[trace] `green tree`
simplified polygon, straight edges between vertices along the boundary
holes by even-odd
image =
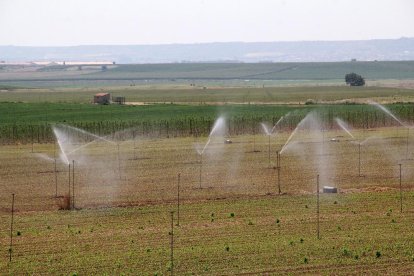
[[[363,77],[362,76],[355,73],[350,73],[345,75],[345,82],[351,86],[363,86],[365,85],[365,81]]]

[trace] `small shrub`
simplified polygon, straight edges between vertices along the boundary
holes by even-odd
[[[228,253],[230,249],[230,247],[228,246],[226,246],[225,249]]]
[[[19,231],[18,230],[16,234],[18,235],[16,236],[21,236],[21,232]]]
[[[304,241],[304,239],[302,237],[300,240],[300,243],[303,243]]]
[[[234,213],[230,213],[229,217],[230,216],[232,218],[234,218],[235,214]]]
[[[336,201],[334,201],[335,206],[337,204],[339,203]]]
[[[351,255],[351,251],[347,248],[345,246],[342,250],[342,255],[347,257]]]
[[[307,257],[305,257],[303,261],[303,263],[308,264],[309,261]]]
[[[293,246],[294,245],[294,241],[289,241],[289,245]]]
[[[308,208],[308,205],[305,205],[305,208]]]
[[[359,255],[355,255],[354,258],[356,260],[360,259],[359,258]]]
[[[279,224],[280,222],[280,220],[278,219],[276,219],[276,224]]]
[[[396,220],[394,219],[392,219],[391,223],[396,223]]]
[[[51,226],[48,225],[47,228],[49,231],[51,228]]]
[[[313,105],[317,103],[314,99],[308,99],[307,101],[306,99],[305,105]]]
[[[340,226],[337,226],[337,230],[340,230],[338,231],[342,230]]]
[[[381,252],[380,251],[376,251],[376,258],[380,258],[381,256]]]

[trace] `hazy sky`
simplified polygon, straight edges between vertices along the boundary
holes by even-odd
[[[135,0],[0,0],[0,45],[24,45],[43,46],[105,44],[154,44],[243,41],[247,42],[258,41],[334,40],[346,40],[407,37],[414,37],[414,0],[408,0]]]

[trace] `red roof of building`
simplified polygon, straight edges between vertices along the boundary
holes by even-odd
[[[110,94],[108,93],[98,93],[94,95],[99,97],[103,96],[106,96]]]

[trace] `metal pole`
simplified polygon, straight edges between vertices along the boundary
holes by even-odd
[[[35,152],[34,151],[34,142],[33,129],[33,125],[31,128],[31,153]]]
[[[270,162],[270,154],[271,156],[270,151],[270,135],[268,135],[268,167],[270,168],[271,167]]]
[[[255,142],[255,135],[256,137],[255,132],[254,130],[253,137],[253,153],[257,152],[256,151]]]
[[[171,248],[171,254],[170,258],[171,264],[171,275],[173,275],[173,270],[174,266],[173,261],[174,243],[174,234],[173,230],[174,224],[173,226],[174,220],[174,211],[171,211],[171,240],[170,244]]]
[[[72,209],[75,209],[75,162],[76,161],[72,160],[72,165],[73,163],[72,170]]]
[[[15,194],[12,194],[12,201],[11,216],[11,220],[10,235],[10,239],[9,256],[9,260],[11,263],[12,259],[12,254],[13,236],[13,232],[14,214],[14,202]]]
[[[136,133],[135,135],[135,129],[133,132],[133,140],[134,154],[134,160],[138,159],[137,158],[136,153],[136,142],[135,137]]]
[[[281,166],[281,162],[279,161],[281,161],[280,157],[281,159],[280,153],[281,152],[277,151],[277,161],[278,177],[278,191],[279,195],[281,194],[281,190],[280,175]]]
[[[359,151],[359,161],[358,170],[359,174],[358,172],[359,177],[361,177],[361,143],[357,144],[359,145],[358,148],[359,148],[358,153]]]
[[[277,167],[277,173],[278,177],[277,175],[278,179],[278,193],[280,196],[281,192],[280,177],[280,167]]]
[[[57,197],[57,161],[55,157],[54,160],[54,167],[55,183],[55,197]]]
[[[409,135],[410,129],[411,128],[407,127],[407,131],[406,144],[406,159],[408,159],[408,155],[409,141]]]
[[[68,192],[69,206],[68,206],[70,210],[71,194],[71,166],[69,162],[68,167]]]
[[[203,164],[202,152],[200,155],[200,160],[199,175],[199,187],[201,190],[202,186],[202,162]]]
[[[277,167],[280,167],[280,153],[281,152],[277,151]]]
[[[320,207],[319,190],[319,173],[317,176],[317,238],[320,239]]]
[[[402,214],[403,209],[403,205],[402,190],[402,164],[399,164],[399,178],[400,194],[400,211]]]
[[[177,190],[177,226],[179,226],[180,220],[180,173],[178,173],[178,177]]]
[[[121,180],[121,171],[120,156],[120,146],[118,142],[117,147],[118,159],[118,163],[119,177]]]

